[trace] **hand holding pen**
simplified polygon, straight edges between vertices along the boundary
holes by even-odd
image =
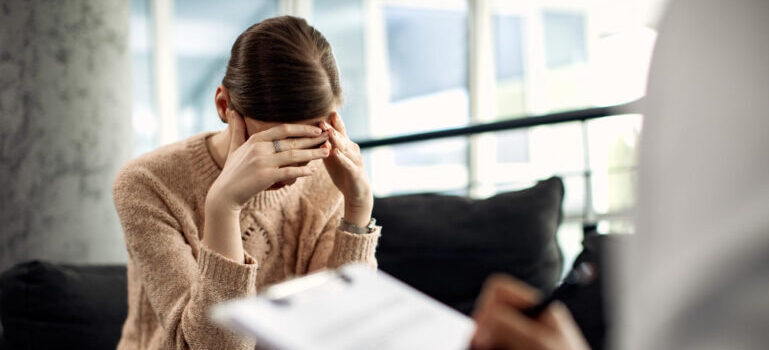
[[[580,264],[571,272],[562,285],[550,296],[542,298],[537,290],[511,277],[503,275],[492,276],[485,284],[473,315],[477,327],[471,343],[472,349],[478,350],[491,349],[581,350],[590,349],[567,308],[557,300],[564,295],[589,284],[595,279],[595,271],[591,264]]]

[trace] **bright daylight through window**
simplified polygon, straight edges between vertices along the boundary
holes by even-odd
[[[231,43],[244,28],[263,19],[285,13],[305,17],[327,37],[335,51],[343,85],[345,102],[342,111],[352,138],[361,141],[598,106],[617,105],[642,98],[650,55],[656,34],[645,21],[640,1],[593,1],[411,0],[239,0],[220,3],[198,0],[187,0],[182,7],[159,9],[149,0],[132,0],[132,34],[135,155],[202,131],[222,128],[213,106],[213,94],[223,75]],[[578,252],[584,222],[597,222],[602,230],[632,232],[628,216],[634,205],[635,161],[642,116],[621,115],[584,122],[575,122],[372,148],[365,152],[374,191],[379,196],[418,192],[436,192],[483,197],[532,185],[536,180],[559,175],[565,183],[564,218],[558,236],[568,259]],[[175,68],[169,73],[157,68],[165,62]]]

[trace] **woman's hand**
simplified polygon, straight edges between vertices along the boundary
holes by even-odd
[[[338,113],[334,112],[330,119],[331,125],[325,122],[321,122],[321,128],[328,133],[330,142],[324,144],[322,149],[331,149],[331,156],[324,159],[324,163],[336,187],[340,190],[344,197],[345,203],[344,220],[360,227],[366,226],[370,220],[373,207],[373,197],[365,170],[359,146],[348,138],[346,132],[344,124]]]
[[[319,127],[297,124],[283,124],[254,134],[247,138],[244,119],[236,112],[228,108],[226,113],[228,122],[228,130],[230,134],[230,143],[226,160],[221,173],[212,186],[207,195],[207,204],[238,212],[248,200],[258,193],[282,182],[290,182],[298,178],[312,175],[314,170],[305,163],[313,160],[325,158],[329,155],[329,148],[306,149],[324,143],[328,137]],[[273,141],[279,141],[281,152],[277,154]]]
[[[490,278],[485,284],[473,315],[477,328],[472,341],[472,349],[477,350],[489,349],[542,350],[588,350],[589,347],[566,307],[558,302],[551,304],[538,319],[530,319],[521,312],[525,308],[535,305],[540,298],[537,291],[525,284],[508,276],[498,275]]]

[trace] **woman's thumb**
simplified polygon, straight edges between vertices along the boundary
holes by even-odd
[[[230,145],[228,153],[231,153],[241,146],[245,142],[246,138],[246,131],[245,122],[238,112],[231,109],[227,109],[226,113],[228,125],[230,136]]]

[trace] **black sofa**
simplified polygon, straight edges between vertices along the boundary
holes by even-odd
[[[377,253],[380,269],[411,285],[442,302],[466,314],[470,313],[484,280],[492,273],[511,274],[544,291],[552,290],[561,276],[563,259],[554,235],[561,218],[561,204],[564,191],[560,178],[550,178],[522,191],[505,193],[483,200],[432,194],[420,194],[376,199],[374,215],[385,228]],[[0,276],[0,316],[4,335],[0,337],[0,349],[47,349],[52,347],[79,349],[115,349],[126,314],[126,283],[124,266],[78,266],[32,261],[15,266]],[[604,329],[600,300],[592,295],[579,297],[567,302],[568,307],[583,313],[575,316],[585,332],[598,337],[590,342],[599,349]],[[581,259],[594,259],[596,255],[582,254]]]

